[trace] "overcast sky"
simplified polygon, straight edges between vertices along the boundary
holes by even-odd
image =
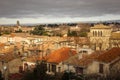
[[[68,22],[85,21],[91,21],[98,20],[96,21],[109,20],[120,19],[120,0],[0,0],[0,24],[7,24],[11,23],[15,24],[16,22],[16,20],[18,20],[22,23],[46,23],[63,22]]]

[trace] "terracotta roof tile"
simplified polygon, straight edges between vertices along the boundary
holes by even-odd
[[[4,47],[6,45],[4,43],[0,43],[0,47]]]
[[[0,55],[0,61],[3,61],[8,62],[14,59],[14,55],[11,53],[7,53],[9,54]]]
[[[58,63],[63,61],[76,54],[76,51],[69,49],[71,48],[64,47],[63,48],[56,50],[47,56],[47,61],[49,62]]]
[[[15,37],[15,34],[11,33],[10,36],[11,37]]]
[[[78,55],[76,55],[72,57],[65,61],[63,62],[68,63],[74,65],[81,66],[85,67],[92,63],[94,61],[106,62],[106,63],[110,62],[114,60],[118,57],[120,56],[120,48],[113,48],[107,51],[98,51],[94,52],[91,54],[85,56],[81,59],[78,59]]]
[[[103,51],[95,51],[97,52],[93,52],[93,53],[86,56],[79,60],[79,61],[78,65],[81,66],[86,66],[93,62],[95,60],[96,60],[97,57],[103,53]]]
[[[76,55],[72,57],[65,61],[65,63],[67,63],[77,66],[84,66],[84,67],[90,64],[91,62],[92,64],[92,60],[93,61],[101,54],[102,54],[103,51],[97,51],[90,54],[86,55],[84,55],[80,60],[78,56],[79,55]]]
[[[113,48],[106,52],[100,55],[97,59],[99,61],[106,62],[106,63],[110,62],[114,60],[118,57],[120,56],[120,48],[114,47],[116,48]]]

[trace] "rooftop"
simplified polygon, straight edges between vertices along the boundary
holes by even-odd
[[[120,48],[115,47],[102,54],[97,58],[97,60],[103,62],[108,63],[116,59],[116,58],[120,57]]]
[[[61,48],[57,50],[56,50],[48,55],[47,58],[47,62],[58,63],[62,62],[62,61],[66,60],[70,57],[76,54],[76,51],[72,50],[70,49],[72,48],[64,47],[62,48]]]
[[[111,35],[111,39],[120,39],[120,32],[113,32]]]
[[[93,25],[95,26],[90,28],[92,29],[111,29],[111,27],[110,26],[106,26],[102,24],[96,24],[98,25]]]
[[[76,55],[72,57],[65,61],[63,62],[67,63],[77,66],[85,67],[86,66],[93,62],[100,54],[102,54],[103,51],[97,51],[95,52],[94,52],[90,54],[86,55],[81,55],[83,56],[80,60],[78,56],[79,55]]]

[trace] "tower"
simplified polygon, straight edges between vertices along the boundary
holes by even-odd
[[[106,26],[102,24],[97,24],[99,25],[95,25],[95,26],[90,28],[90,37],[89,35],[90,39],[91,45],[95,50],[105,50],[109,48],[109,42],[112,30],[113,29],[109,26]]]
[[[17,21],[17,27],[21,26],[20,25],[19,21]]]
[[[21,28],[21,26],[19,21],[18,20],[16,25],[18,29],[18,32]]]

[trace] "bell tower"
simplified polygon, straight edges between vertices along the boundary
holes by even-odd
[[[17,27],[21,25],[20,24],[18,20],[17,23]]]
[[[21,26],[19,21],[17,21],[16,25],[19,31],[21,28]]]

